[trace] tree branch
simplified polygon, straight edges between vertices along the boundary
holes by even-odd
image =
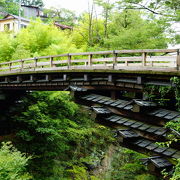
[[[133,8],[127,8],[129,7],[123,8],[121,9],[144,9],[149,11],[154,14],[159,15],[173,17],[177,17],[169,14],[165,14],[158,12],[157,12],[154,10],[150,9],[150,8],[145,6],[141,4],[135,3],[131,3],[137,6],[141,6],[139,7],[135,8],[137,7]]]

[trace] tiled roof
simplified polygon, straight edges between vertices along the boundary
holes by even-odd
[[[0,21],[8,20],[13,19],[19,19],[19,18],[19,16],[14,15],[10,14],[7,15],[2,19]],[[23,22],[24,21],[30,22],[30,20],[22,17],[20,17],[20,18]],[[9,17],[7,16],[13,16],[11,17],[7,18]]]
[[[104,96],[95,94],[91,94],[81,97],[83,100],[90,101],[102,104],[103,105],[109,105],[107,106],[118,108],[124,110],[132,110],[133,106],[132,103],[133,105],[134,100],[129,100],[131,101],[125,100],[120,100],[122,99],[114,100],[113,100],[109,97]],[[176,118],[180,117],[180,113],[175,111],[168,110],[159,108],[156,108],[156,110],[152,110],[148,111],[147,115],[154,116],[154,117],[158,117],[162,118],[166,120],[172,120]],[[154,107],[155,107],[155,103],[147,101],[139,100],[135,100],[135,101],[137,104],[141,104],[141,106]]]
[[[57,26],[57,27],[63,29],[61,30],[68,29],[72,30],[73,28],[70,26],[65,25],[61,24],[60,24],[57,22],[55,22],[54,25]]]

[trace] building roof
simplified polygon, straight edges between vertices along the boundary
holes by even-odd
[[[20,5],[23,7],[27,7],[30,8],[41,9],[37,6],[25,5],[24,5]]]
[[[129,129],[121,129],[123,130],[118,130],[118,135],[119,135],[125,138],[135,138],[140,136],[135,132]]]
[[[60,24],[57,22],[56,22],[53,24],[57,27],[63,29],[61,30],[68,29],[72,30],[73,28],[70,26],[65,25],[61,24]]]
[[[139,159],[144,163],[142,164],[146,164],[146,165],[150,163],[151,163],[155,164],[153,165],[159,168],[163,168],[172,167],[173,165],[167,160],[162,157],[158,156],[154,156],[154,157],[145,158],[143,159]]]
[[[9,20],[15,19],[19,19],[19,16],[14,15],[10,14],[6,15],[3,19],[0,19],[0,21]],[[21,21],[31,22],[29,21],[31,20],[21,17],[20,17]]]
[[[100,114],[109,114],[112,112],[107,109],[107,108],[95,106],[92,106],[92,110],[93,109],[95,113]]]
[[[133,99],[134,103],[140,106],[147,107],[155,107],[158,105],[155,103],[150,101],[146,101],[141,99],[134,99],[134,101]]]

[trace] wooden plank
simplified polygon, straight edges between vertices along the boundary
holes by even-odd
[[[25,69],[35,67],[35,64],[34,63],[30,63],[28,64],[24,64],[24,67]]]
[[[133,56],[129,57],[117,57],[117,61],[119,62],[128,60],[126,61],[142,61],[142,57],[140,56]]]
[[[164,61],[175,62],[177,57],[175,56],[155,56],[149,57],[148,55],[147,60],[147,61],[151,61],[149,62],[154,61]]]
[[[93,57],[92,62],[113,62],[113,58],[98,58],[94,59]]]
[[[4,67],[0,68],[0,70],[9,70],[9,67],[7,66],[8,67]]]
[[[9,62],[14,63],[15,63],[23,61],[21,60],[16,60],[12,61]]]
[[[168,53],[177,52],[177,49],[140,49],[136,50],[117,50],[114,52],[119,54],[120,53],[149,53],[153,52],[160,53]]]
[[[5,63],[0,63],[1,67],[3,65],[9,65],[9,62],[3,62]]]
[[[88,55],[92,53],[90,52],[82,52],[80,53],[70,53],[71,56],[75,56]]]
[[[11,64],[11,69],[21,68],[21,65],[16,65],[12,66]]]
[[[87,55],[91,55],[89,54],[94,55],[102,55],[109,54],[113,54],[113,51],[99,51],[95,52],[89,52],[75,53],[70,53],[70,55],[75,56]]]
[[[174,63],[154,63],[153,61],[153,67],[176,67],[176,64]]]
[[[61,64],[67,64],[67,60],[60,60],[58,61],[54,61],[53,63],[54,65]]]
[[[60,57],[65,57],[69,55],[67,54],[61,54],[59,55],[55,55],[45,56],[41,56],[37,58],[40,59],[49,59],[51,57],[55,58]]]
[[[87,63],[88,61],[88,59],[76,59],[71,61],[73,63]]]

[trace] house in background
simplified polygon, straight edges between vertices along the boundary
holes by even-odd
[[[7,15],[2,19],[0,19],[0,30],[1,32],[6,31],[11,31],[15,32],[15,33],[19,31],[19,17],[15,15],[7,14],[9,15]],[[24,28],[29,24],[30,20],[22,17],[20,17],[20,27],[23,28]]]
[[[29,24],[30,23],[30,19],[34,19],[38,17],[42,19],[42,21],[43,21],[45,17],[44,17],[42,12],[39,7],[31,6],[22,5],[23,13],[23,17],[20,17],[20,22],[19,20],[19,16],[9,14],[7,15],[2,19],[0,19],[0,32],[6,32],[10,31],[16,33],[22,28],[26,28]],[[65,25],[61,24],[57,23],[59,22],[54,22],[54,26],[58,28],[59,29],[63,30],[67,29],[72,30],[74,29],[70,26]],[[20,23],[20,29],[19,26],[19,21]]]
[[[23,5],[21,7],[23,11],[23,17],[30,19],[33,18],[40,17],[42,14],[42,12],[40,8],[35,6],[31,6]]]
[[[5,32],[10,31],[11,31],[15,33],[17,33],[21,28],[25,28],[29,25],[30,21],[31,18],[35,18],[39,17],[41,13],[39,12],[41,12],[39,7],[31,6],[22,5],[21,7],[23,12],[22,11],[23,17],[20,17],[20,29],[19,26],[19,16],[13,15],[11,14],[7,14],[3,19],[0,19],[0,31],[2,32],[7,31]]]

